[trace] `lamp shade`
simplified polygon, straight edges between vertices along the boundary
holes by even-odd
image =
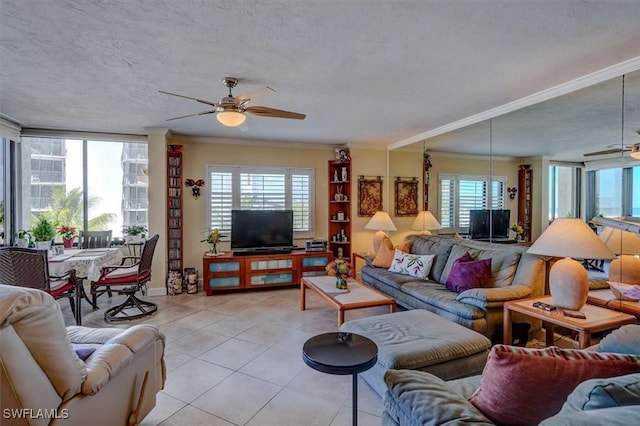
[[[236,127],[242,125],[246,119],[246,116],[242,113],[235,111],[223,111],[217,113],[216,117],[219,122],[225,126],[230,127]]]
[[[390,217],[388,213],[383,211],[378,211],[369,221],[365,226],[365,229],[377,230],[388,231],[396,231],[397,229]]]
[[[442,227],[438,221],[430,211],[426,210],[420,212],[411,226],[410,229],[424,231],[441,229]]]
[[[565,258],[554,263],[549,272],[549,289],[554,302],[558,307],[570,310],[579,310],[586,302],[589,290],[588,275],[584,266],[571,258],[586,259],[610,259],[614,257],[613,253],[588,225],[583,220],[575,218],[561,218],[554,220],[551,224],[530,247],[527,252],[533,254]]]
[[[635,255],[640,254],[640,237],[630,232],[606,226],[599,237],[615,255]]]
[[[532,254],[557,257],[568,257],[580,259],[610,259],[614,258],[614,254],[587,224],[582,219],[574,218],[559,218],[554,220],[551,224],[530,247],[527,252]]]
[[[373,244],[374,250],[376,254],[383,240],[386,235],[384,231],[396,231],[397,229],[387,212],[379,211],[378,210],[365,226],[365,229],[379,230],[374,236]]]

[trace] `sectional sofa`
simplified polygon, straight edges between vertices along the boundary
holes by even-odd
[[[361,268],[361,278],[364,283],[385,293],[396,299],[398,304],[409,309],[425,309],[485,335],[490,338],[503,321],[503,302],[544,294],[547,259],[526,253],[527,247],[515,244],[499,244],[431,235],[409,235],[405,241],[410,253],[416,255],[433,255],[428,273],[424,279],[401,272],[391,272],[385,267],[374,266],[374,258],[367,258],[367,264]],[[464,256],[469,256],[475,261],[490,259],[490,274],[480,287],[471,288],[458,292],[450,290],[446,284],[455,262]],[[533,325],[532,329],[539,328],[540,324],[525,317],[515,317],[513,322],[528,322]]]

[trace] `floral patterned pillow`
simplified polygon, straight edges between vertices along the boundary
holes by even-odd
[[[426,279],[430,271],[435,255],[420,255],[405,253],[398,249],[396,249],[389,271],[411,276],[421,279]]]

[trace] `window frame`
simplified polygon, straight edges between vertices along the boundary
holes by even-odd
[[[449,173],[438,173],[439,207],[440,218],[443,228],[439,231],[442,233],[452,233],[457,232],[464,233],[468,233],[469,226],[462,226],[460,212],[460,181],[475,181],[482,182],[486,187],[486,194],[485,199],[487,203],[477,209],[506,209],[506,200],[505,196],[507,181],[507,176],[477,175]],[[454,210],[451,216],[451,226],[444,227],[444,224],[449,222],[444,220],[443,213],[445,206],[443,199],[443,181],[453,181],[453,200],[449,203],[448,211]],[[493,184],[498,183],[500,189],[498,194],[493,194]],[[449,204],[454,203],[452,207]]]
[[[241,174],[283,174],[285,178],[284,188],[285,202],[284,209],[294,210],[294,223],[296,219],[295,209],[293,207],[293,190],[292,177],[301,175],[308,176],[308,217],[309,229],[301,231],[294,230],[294,239],[314,238],[315,229],[315,169],[311,168],[235,165],[207,164],[205,179],[207,191],[206,190],[205,223],[205,230],[217,228],[226,236],[221,239],[229,242],[231,231],[231,210],[241,208]],[[222,212],[222,224],[214,223],[212,215],[214,198],[213,194],[212,173],[231,173],[231,207],[227,213]],[[224,200],[220,197],[220,203],[224,204]],[[227,229],[225,222],[227,220],[229,224]]]

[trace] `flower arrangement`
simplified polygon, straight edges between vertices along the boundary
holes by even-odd
[[[329,276],[336,276],[336,288],[341,289],[347,289],[347,284],[346,279],[349,277],[354,277],[354,272],[349,262],[342,258],[337,258],[328,263],[325,268],[326,271]]]
[[[209,250],[211,254],[215,255],[219,254],[218,249],[218,244],[223,236],[220,232],[218,228],[214,228],[208,233],[207,238],[200,242],[206,242],[210,244],[210,250]]]
[[[67,240],[75,238],[77,235],[77,228],[66,225],[64,225],[59,227],[58,231],[57,231],[59,235],[61,235],[63,240]]]
[[[520,235],[523,233],[523,229],[522,226],[515,222],[511,225],[510,230],[511,230],[518,235]]]
[[[140,225],[130,225],[123,228],[123,233],[130,236],[136,236],[140,235],[143,239],[145,237],[147,230],[146,226]]]

